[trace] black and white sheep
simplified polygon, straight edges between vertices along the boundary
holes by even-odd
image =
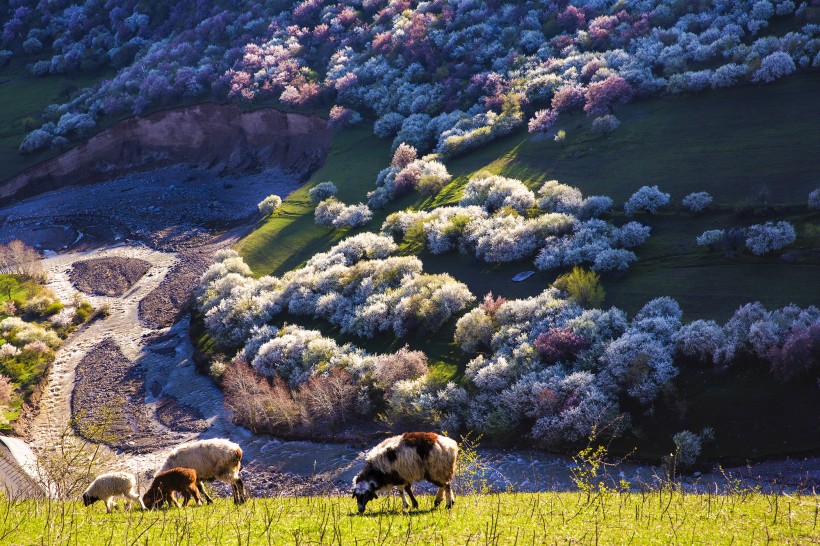
[[[144,505],[148,509],[161,506],[165,503],[179,507],[179,503],[173,496],[173,492],[179,492],[183,498],[182,506],[186,506],[192,497],[198,506],[202,503],[196,486],[197,475],[195,470],[188,468],[175,468],[170,470],[157,474],[149,488],[143,496]]]
[[[241,466],[242,450],[239,445],[226,439],[207,439],[182,444],[171,451],[161,468],[157,471],[156,475],[171,469],[181,467],[195,470],[197,478],[197,487],[208,503],[213,503],[212,499],[203,488],[202,482],[216,480],[231,484],[235,504],[245,503],[246,499],[243,481],[239,476]]]
[[[435,505],[439,506],[446,493],[446,505],[448,509],[452,507],[454,500],[450,484],[454,476],[459,445],[453,440],[435,433],[419,432],[410,432],[386,439],[366,454],[364,468],[354,479],[353,497],[357,500],[359,513],[364,512],[367,503],[377,497],[377,493],[387,491],[394,486],[399,488],[404,508],[409,507],[404,493],[409,496],[414,508],[418,508],[418,503],[412,493],[411,486],[413,482],[425,480],[439,487],[435,500]]]
[[[146,509],[136,489],[137,481],[134,475],[126,472],[112,472],[100,475],[93,481],[83,493],[82,498],[85,506],[89,506],[98,500],[103,500],[109,514],[116,506],[116,502],[113,500],[115,496],[123,496],[126,500],[126,507],[130,509],[131,501],[138,502],[143,509]]]

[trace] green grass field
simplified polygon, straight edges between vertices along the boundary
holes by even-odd
[[[194,545],[239,544],[354,544],[358,545],[397,544],[499,545],[504,544],[808,544],[820,542],[817,496],[764,495],[760,494],[696,495],[669,491],[640,494],[606,493],[589,498],[580,493],[505,494],[459,497],[453,510],[432,509],[432,496],[420,497],[420,510],[403,511],[397,497],[373,500],[362,517],[356,513],[355,502],[347,497],[258,499],[236,508],[226,499],[217,500],[214,505],[149,512],[116,512],[109,516],[99,503],[86,509],[80,502],[0,503],[0,544],[108,545],[113,544],[190,544]]]

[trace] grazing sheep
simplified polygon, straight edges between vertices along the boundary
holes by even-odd
[[[199,490],[209,504],[213,502],[211,498],[203,488],[202,481],[218,480],[231,484],[235,504],[243,504],[247,499],[244,489],[244,485],[239,473],[241,467],[242,451],[239,445],[226,439],[210,439],[185,443],[175,448],[169,455],[156,475],[171,469],[181,467],[195,470],[197,479],[196,483]]]
[[[198,506],[202,504],[196,484],[197,476],[195,469],[185,468],[174,468],[157,474],[148,490],[143,496],[144,507],[150,510],[156,506],[158,507],[167,502],[169,506],[173,504],[179,508],[179,502],[174,498],[173,493],[178,491],[183,497],[182,507],[187,505],[192,496]]]
[[[354,488],[353,497],[357,500],[359,513],[363,512],[367,503],[377,496],[377,492],[383,492],[394,486],[399,488],[404,508],[409,507],[404,493],[408,494],[414,508],[418,508],[418,504],[411,490],[411,483],[418,481],[425,480],[439,487],[435,500],[435,507],[440,504],[445,494],[447,499],[446,505],[449,510],[454,503],[450,483],[454,476],[458,449],[457,443],[451,439],[434,433],[418,432],[411,432],[396,436],[383,441],[366,454],[364,468],[354,479]]]
[[[142,509],[146,509],[139,495],[136,490],[137,481],[134,475],[126,472],[112,472],[98,476],[88,487],[84,492],[82,496],[83,500],[85,506],[89,506],[98,500],[104,500],[108,514],[116,507],[116,503],[112,498],[119,495],[126,499],[126,507],[130,509],[131,501],[135,501],[139,503]]]

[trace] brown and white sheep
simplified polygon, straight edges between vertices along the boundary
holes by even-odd
[[[207,439],[182,444],[171,451],[161,468],[157,471],[157,475],[173,468],[189,468],[195,470],[197,478],[196,484],[200,492],[209,504],[214,502],[204,489],[202,483],[204,481],[218,480],[232,485],[234,503],[241,504],[247,500],[242,479],[239,476],[241,466],[242,450],[239,445],[226,439]]]
[[[157,474],[149,488],[143,496],[144,507],[150,509],[161,506],[165,503],[179,507],[179,503],[173,496],[173,492],[179,492],[183,498],[182,506],[187,506],[189,500],[193,497],[197,505],[201,505],[201,500],[196,486],[197,476],[195,469],[185,468],[174,468]]]
[[[367,503],[378,496],[378,492],[388,491],[391,487],[399,487],[403,506],[408,507],[405,492],[409,496],[414,508],[418,508],[418,503],[411,491],[412,482],[425,480],[439,487],[434,501],[437,507],[446,495],[446,505],[448,509],[455,503],[450,484],[454,476],[459,445],[453,440],[435,433],[421,432],[408,432],[385,440],[369,451],[365,457],[365,467],[354,479],[353,497],[357,500],[359,513],[364,512]]]
[[[98,500],[102,500],[106,507],[107,512],[111,513],[116,506],[116,502],[113,500],[115,496],[123,496],[126,500],[126,508],[130,508],[132,501],[138,502],[143,509],[145,509],[143,502],[136,490],[137,481],[134,475],[126,472],[113,472],[100,475],[93,481],[83,493],[82,498],[85,506],[89,506]]]

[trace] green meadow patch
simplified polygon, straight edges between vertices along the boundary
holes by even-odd
[[[605,493],[589,496],[582,493],[496,494],[459,497],[453,510],[433,509],[431,496],[420,496],[420,510],[404,511],[396,496],[374,500],[363,515],[356,514],[355,503],[348,497],[318,497],[254,499],[239,508],[221,498],[212,505],[150,512],[136,510],[108,515],[99,504],[86,508],[79,502],[0,502],[0,542],[7,544],[70,544],[75,545],[140,544],[350,544],[365,545],[388,544],[479,544],[483,545],[520,544],[806,544],[820,542],[820,530],[817,526],[818,501],[816,496],[765,495],[756,493],[694,495],[671,491],[646,493]]]

